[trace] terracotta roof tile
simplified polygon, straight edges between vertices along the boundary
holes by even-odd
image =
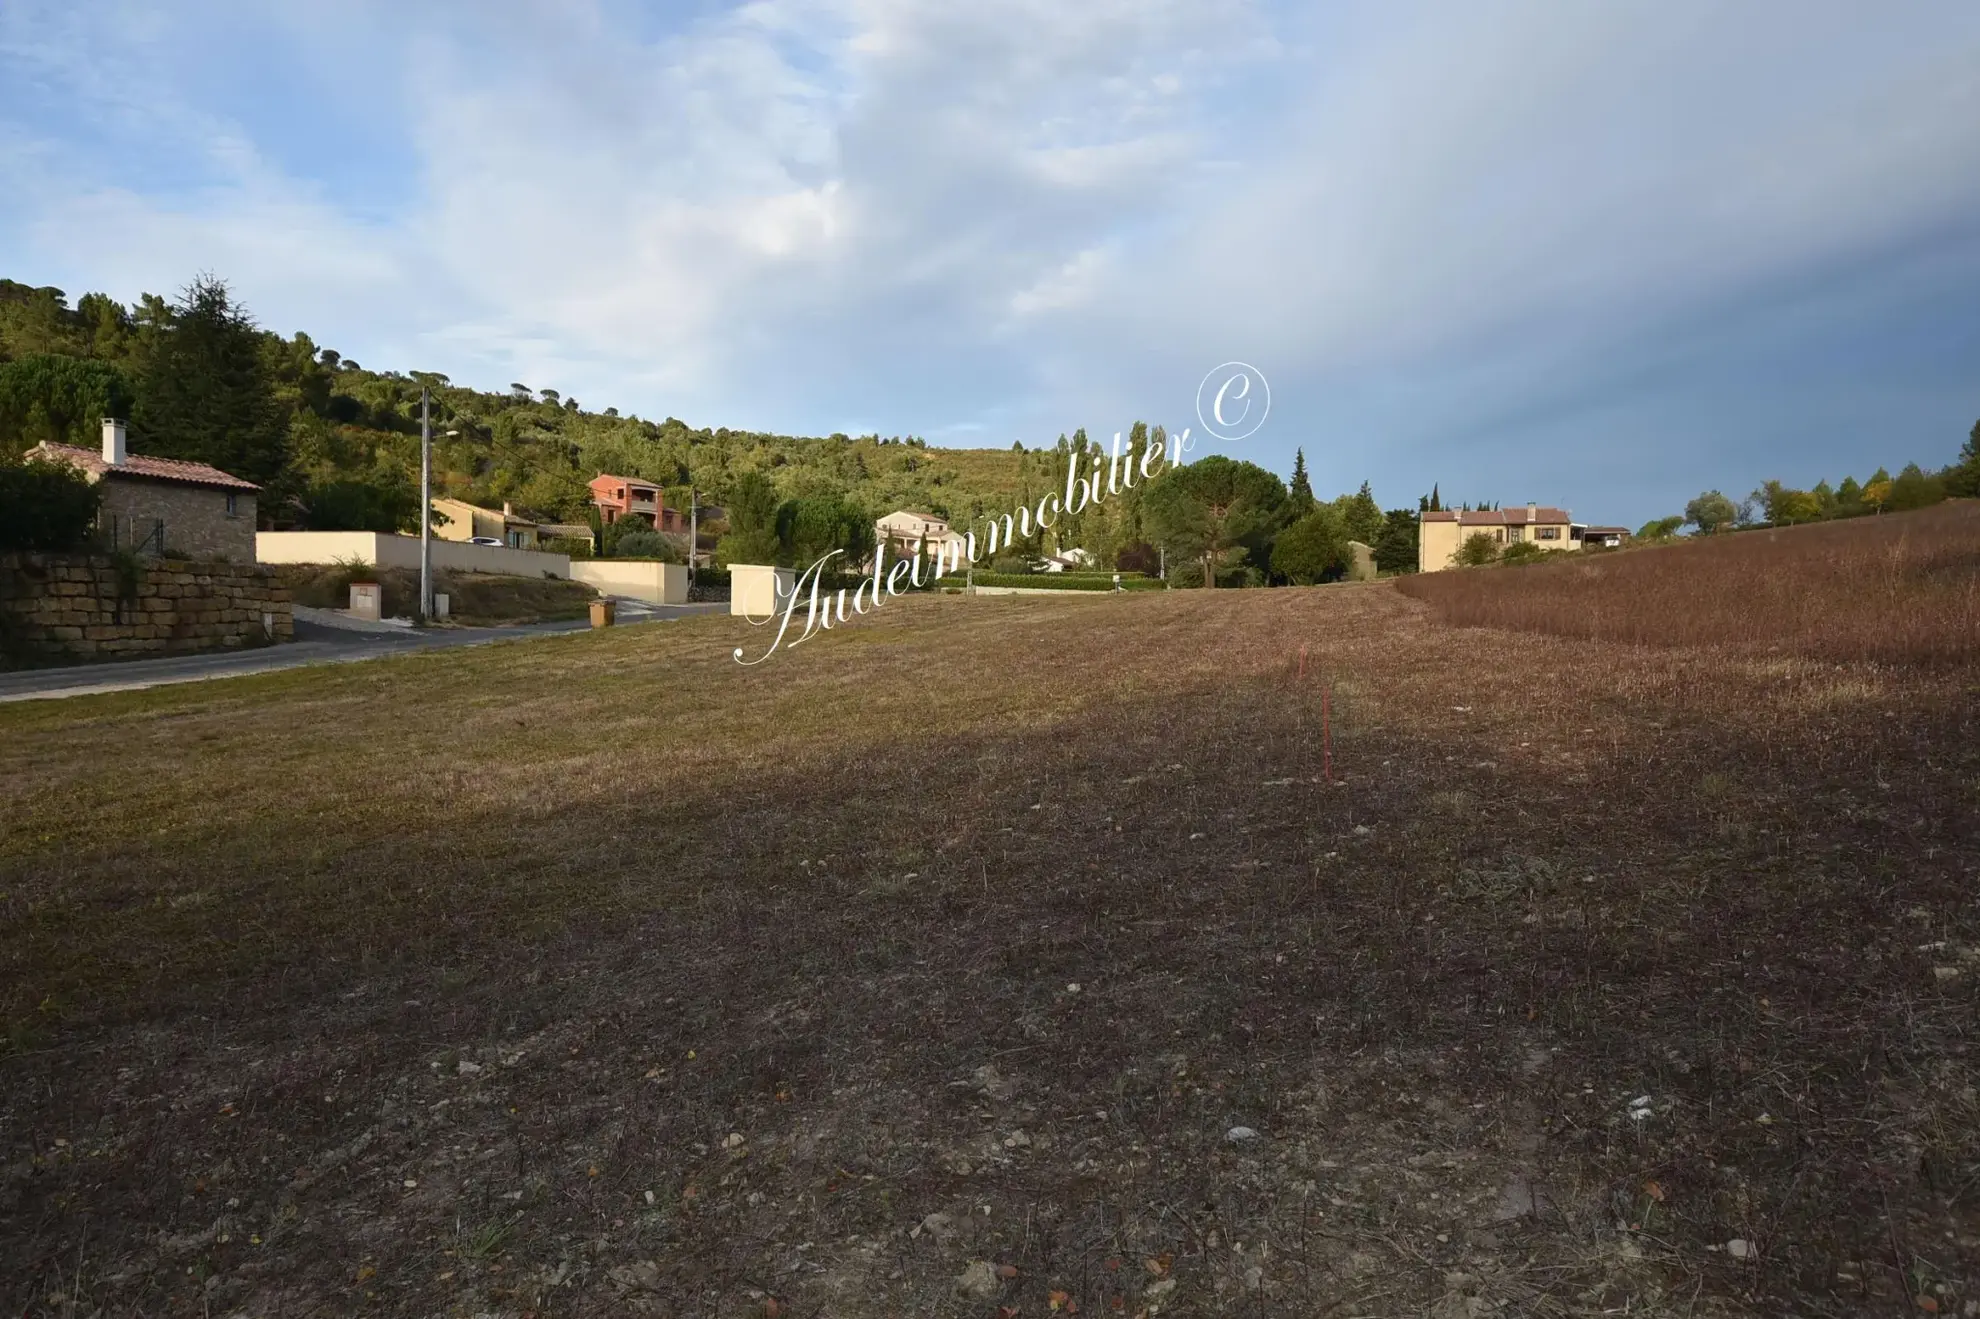
[[[260,487],[206,464],[128,453],[123,464],[114,466],[106,461],[98,451],[71,445],[44,442],[39,448],[40,452],[97,476],[112,474],[122,477],[138,477],[256,492]]]
[[[1424,512],[1419,515],[1422,520],[1442,522],[1457,521],[1466,526],[1529,525],[1527,507],[1522,505],[1516,507],[1494,510]],[[1572,522],[1571,513],[1562,509],[1542,506],[1535,509],[1531,522],[1541,524],[1568,524]]]

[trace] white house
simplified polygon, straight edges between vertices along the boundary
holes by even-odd
[[[1069,571],[1077,571],[1090,567],[1095,561],[1095,556],[1082,548],[1075,547],[1061,550],[1058,554],[1045,556],[1041,569],[1046,573],[1061,573]]]
[[[930,558],[942,553],[963,553],[964,535],[954,530],[946,519],[933,515],[898,509],[875,522],[876,545],[887,546],[893,558],[912,557],[918,544],[925,544]]]

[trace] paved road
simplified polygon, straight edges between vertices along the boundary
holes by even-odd
[[[340,619],[331,624],[325,611],[298,610],[294,643],[243,651],[82,665],[0,674],[0,702],[58,698],[252,674],[317,664],[355,662],[438,648],[481,644],[587,629],[586,620],[489,628],[440,628],[425,630],[376,625],[361,629]],[[620,625],[664,621],[700,613],[727,611],[722,603],[648,607],[632,601],[619,601]]]

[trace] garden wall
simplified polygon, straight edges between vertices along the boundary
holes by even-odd
[[[569,571],[572,579],[594,587],[603,594],[625,597],[662,605],[685,604],[688,599],[688,577],[685,565],[639,560],[572,560]]]
[[[421,540],[415,535],[362,532],[288,532],[259,532],[256,537],[256,558],[263,564],[331,564],[356,560],[382,568],[419,568]],[[567,578],[571,575],[571,558],[564,554],[467,544],[435,537],[430,542],[432,564],[435,568],[503,575]]]
[[[267,571],[251,565],[160,559],[119,559],[101,554],[0,553],[0,664],[45,659],[99,659],[231,649],[294,639],[290,592]]]

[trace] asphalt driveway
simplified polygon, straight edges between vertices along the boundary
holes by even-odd
[[[0,674],[0,702],[58,698],[252,674],[318,664],[356,662],[429,649],[483,644],[588,629],[587,620],[482,628],[459,627],[424,629],[355,624],[325,611],[297,609],[294,643],[249,650],[59,667]],[[727,611],[725,602],[656,607],[622,599],[618,603],[618,625],[661,622],[695,614]]]

